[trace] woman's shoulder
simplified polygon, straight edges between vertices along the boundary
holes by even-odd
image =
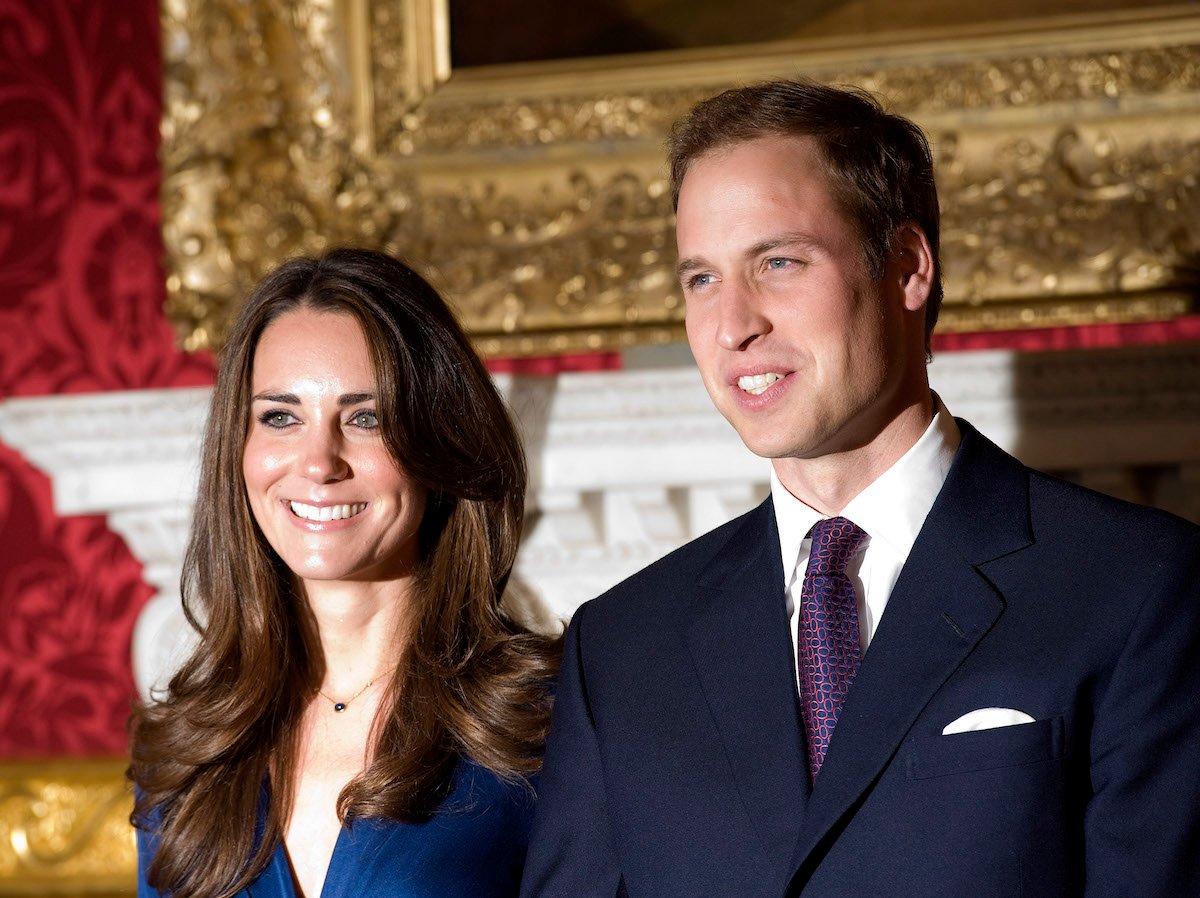
[[[467,756],[459,756],[452,779],[450,791],[436,814],[441,817],[472,815],[502,816],[515,819],[532,818],[536,798],[537,776],[513,777],[503,776]]]
[[[511,898],[517,894],[533,815],[534,793],[530,783],[512,781],[467,758],[458,758],[449,793],[431,818],[419,823],[373,818],[356,819],[345,829],[327,879],[326,893],[341,898],[399,895],[435,898]]]

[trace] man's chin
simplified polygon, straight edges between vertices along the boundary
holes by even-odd
[[[771,435],[752,433],[739,433],[743,443],[751,453],[761,458],[773,460],[797,457],[803,453],[792,443],[781,441]]]

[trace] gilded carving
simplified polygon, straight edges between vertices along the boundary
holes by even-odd
[[[164,141],[164,233],[169,255],[169,309],[189,349],[220,345],[236,302],[249,286],[285,256],[317,252],[329,245],[411,243],[413,192],[411,178],[401,172],[370,167],[369,158],[353,148],[362,138],[355,128],[355,95],[348,75],[352,19],[341,0],[308,0],[293,5],[290,15],[267,4],[174,0],[163,8],[168,65]],[[216,63],[191,49],[200,42],[217,44]]]
[[[963,61],[899,61],[885,67],[806,64],[802,46],[768,68],[760,62],[751,75],[726,80],[716,79],[699,86],[609,91],[600,96],[583,92],[548,97],[513,95],[463,102],[434,102],[380,132],[381,142],[404,154],[422,151],[455,152],[467,147],[534,146],[556,143],[625,140],[660,140],[672,123],[700,99],[737,82],[755,80],[779,76],[808,76],[832,83],[855,84],[882,95],[897,109],[916,118],[972,112],[1037,108],[1059,103],[1106,102],[1119,98],[1188,95],[1200,89],[1200,44],[1067,54],[1010,57],[1006,55]]]
[[[71,894],[81,896],[106,896],[133,891],[136,863],[134,832],[129,822],[133,796],[122,775],[124,761],[73,762],[6,764],[0,767],[0,895]]]
[[[481,101],[453,102],[433,102],[405,117],[399,129],[381,132],[381,143],[406,156],[418,152],[459,152],[466,148],[539,147],[560,143],[594,143],[600,141],[661,141],[672,123],[698,101],[729,84],[719,84],[712,88],[666,88],[652,92],[642,90],[623,93],[607,92],[600,96],[560,96],[544,98],[502,96]]]
[[[569,173],[561,195],[553,195],[546,183],[522,196],[500,191],[494,182],[464,186],[458,193],[435,192],[424,202],[432,276],[460,301],[460,310],[484,332],[516,333],[524,327],[544,329],[569,322],[582,328],[615,320],[656,323],[675,320],[673,241],[666,184],[661,176],[644,178],[626,169],[599,181],[578,169]]]
[[[673,273],[672,215],[665,187],[661,142],[671,122],[697,99],[737,82],[800,73],[874,89],[929,129],[937,153],[945,219],[946,331],[1172,317],[1195,309],[1197,220],[1196,177],[1200,138],[1200,14],[1180,9],[993,36],[973,32],[914,41],[831,47],[814,43],[771,44],[748,51],[692,51],[634,59],[550,63],[450,72],[444,0],[298,0],[285,11],[260,0],[167,0],[163,13],[167,68],[165,232],[169,258],[169,310],[188,347],[218,346],[233,309],[250,284],[283,257],[345,243],[383,247],[412,259],[449,293],[484,353],[521,354],[598,349],[681,337],[682,311]]]
[[[1042,136],[1031,133],[989,142],[988,158],[982,164],[961,159],[959,135],[942,135],[938,140],[948,304],[986,305],[989,300],[1049,297],[1104,297],[1105,307],[1147,299],[1151,293],[1193,283],[1200,238],[1200,189],[1193,174],[1200,163],[1200,130],[1179,127],[1147,139],[1143,126],[1084,127],[1071,125]],[[1106,318],[1097,304],[1096,319]]]
[[[374,127],[379,134],[387,134],[406,126],[408,112],[450,76],[448,0],[405,0],[401,2],[373,2],[369,0],[348,0],[351,6],[361,11],[358,17],[369,27],[359,46],[369,46],[370,77],[373,92],[383,99],[375,108]]]

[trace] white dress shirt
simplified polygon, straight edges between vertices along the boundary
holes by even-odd
[[[868,534],[851,559],[847,570],[856,590],[862,650],[865,654],[903,566],[948,473],[961,438],[959,427],[937,397],[934,418],[920,438],[896,463],[854,497],[840,513]],[[798,609],[811,549],[810,528],[825,516],[792,495],[771,470],[771,490],[780,539],[794,661],[798,645]]]

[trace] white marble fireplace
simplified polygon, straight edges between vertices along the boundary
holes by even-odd
[[[565,374],[552,378],[497,376],[497,381],[516,413],[527,441],[530,465],[529,524],[516,575],[537,598],[529,612],[548,623],[675,547],[753,505],[768,493],[768,463],[750,454],[712,407],[692,366],[670,366],[601,373]],[[994,351],[945,353],[931,365],[931,380],[951,411],[1033,466],[1064,474],[1096,488],[1200,520],[1200,342],[1165,346],[1031,354]],[[133,649],[135,676],[143,692],[163,681],[189,639],[179,603],[178,582],[194,493],[198,445],[207,409],[208,389],[173,389],[13,399],[0,403],[0,437],[51,477],[57,514],[103,514],[145,566],[145,579],[158,591],[138,620]]]

